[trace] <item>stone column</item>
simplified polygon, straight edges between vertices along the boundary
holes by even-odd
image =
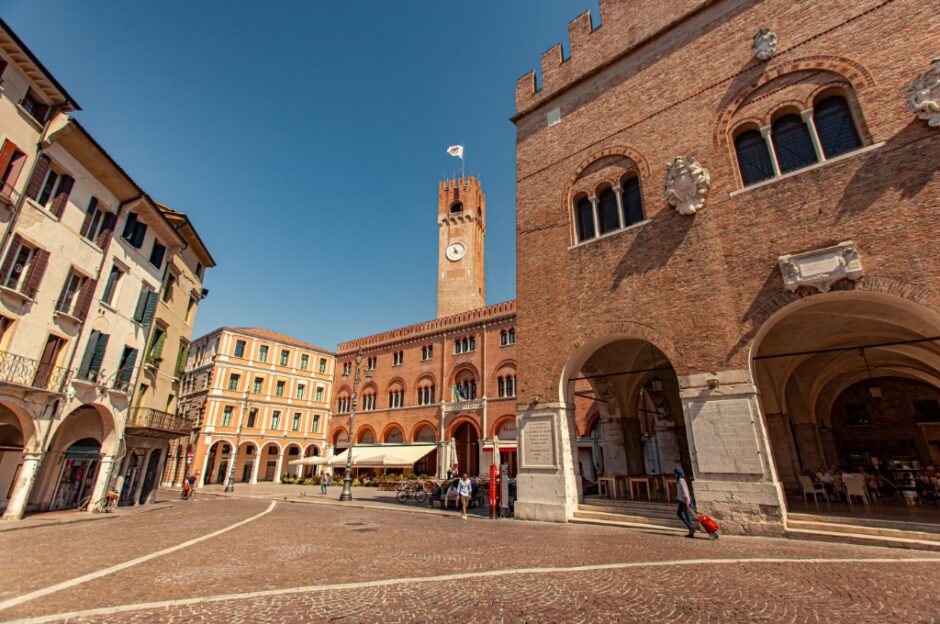
[[[197,481],[196,486],[201,488],[205,485],[210,454],[210,447],[208,438],[207,437],[206,447],[201,470]],[[194,447],[194,452],[198,447],[198,438],[197,443]]]
[[[276,466],[276,470],[274,479],[274,483],[281,483],[281,475],[282,467],[284,456],[284,451],[283,449],[279,452]]]
[[[22,518],[25,512],[43,456],[41,452],[23,452],[23,463],[14,489],[3,516],[3,520],[18,520]]]
[[[596,196],[593,196],[589,198],[592,206],[592,211],[594,230],[594,236],[597,237],[601,236],[599,225],[598,205],[599,201]]]
[[[811,139],[818,162],[822,162],[825,161],[825,157],[818,134],[814,121],[813,113],[813,109],[808,109],[801,112],[801,118],[806,125]]]
[[[765,126],[760,128],[760,132],[765,141],[769,153],[773,171],[775,177],[781,175],[776,153],[771,136],[771,126]]]
[[[558,402],[532,405],[517,411],[519,472],[517,477],[518,497],[515,508],[515,517],[523,519],[564,522],[570,519],[577,508],[581,485],[576,473],[577,434],[574,405]]]
[[[618,220],[619,228],[624,228],[626,221],[626,216],[624,210],[622,195],[623,188],[619,185],[613,188],[614,193],[615,193],[618,211]]]
[[[164,469],[166,465],[167,454],[168,454],[166,449],[155,449],[157,452],[162,454],[159,462],[154,485],[145,502],[145,504],[149,504],[155,502],[158,489],[161,486],[159,476],[163,474]]]
[[[133,506],[138,506],[140,503],[140,498],[146,478],[149,466],[150,460],[155,449],[149,448],[144,454],[140,467],[138,478],[135,487],[133,500],[132,502]]]
[[[603,444],[605,475],[625,475],[630,474],[628,466],[627,449],[624,430],[620,423],[621,417],[617,414],[611,415],[606,404],[601,403],[599,409],[600,430]]]
[[[731,370],[715,373],[695,374],[679,378],[680,393],[692,464],[692,492],[701,510],[718,519],[727,533],[782,534],[785,513],[784,496],[770,453],[770,446],[757,398],[757,390],[747,370]]]
[[[261,462],[262,457],[259,451],[259,453],[255,455],[255,458],[252,465],[252,470],[249,483],[251,485],[257,484],[258,473]]]
[[[102,457],[100,461],[98,472],[91,496],[91,500],[96,502],[102,500],[107,493],[115,458],[114,454],[110,454]]]

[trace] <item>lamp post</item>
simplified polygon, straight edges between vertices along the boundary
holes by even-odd
[[[354,423],[357,397],[360,380],[360,368],[363,357],[363,353],[362,348],[359,348],[355,357],[355,367],[353,387],[350,399],[350,421],[348,439],[348,444],[346,465],[343,488],[339,500],[345,502],[352,500],[351,490],[352,478],[351,474],[352,466],[352,455],[354,444]],[[367,370],[366,378],[371,380],[371,372]],[[349,374],[345,371],[343,375],[344,380],[348,379]]]
[[[236,432],[236,442],[230,462],[229,471],[227,482],[224,492],[229,493],[234,492],[234,478],[240,445],[240,438],[242,430],[243,418],[247,412],[248,406],[249,391],[246,389],[244,393],[243,406],[242,410],[240,411],[238,424]]]

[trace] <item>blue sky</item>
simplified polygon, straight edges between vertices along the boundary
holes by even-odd
[[[85,109],[76,115],[145,190],[158,199],[189,214],[219,264],[206,275],[210,295],[199,307],[196,336],[222,325],[267,327],[331,349],[339,342],[436,317],[437,181],[459,171],[460,161],[445,154],[447,145],[465,143],[467,172],[479,176],[487,195],[487,299],[492,304],[515,297],[515,193],[514,86],[517,77],[538,67],[540,53],[559,41],[567,48],[567,23],[588,8],[598,24],[597,0],[533,0],[309,2],[169,1],[164,2],[0,0],[0,14]]]

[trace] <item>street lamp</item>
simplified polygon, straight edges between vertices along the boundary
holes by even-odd
[[[224,492],[229,493],[234,492],[234,477],[240,445],[240,438],[242,430],[243,417],[247,413],[248,405],[249,392],[246,388],[244,392],[243,407],[239,415],[239,419],[236,434],[236,442],[230,462],[229,471],[227,482]]]
[[[352,478],[351,474],[352,466],[352,455],[354,444],[354,423],[357,397],[360,380],[360,367],[363,356],[362,348],[359,348],[355,357],[355,367],[353,387],[351,395],[350,418],[346,467],[343,488],[339,500],[345,502],[352,500],[351,490]],[[366,370],[366,378],[371,380],[371,370]],[[349,372],[345,372],[342,376],[344,380],[348,380]]]

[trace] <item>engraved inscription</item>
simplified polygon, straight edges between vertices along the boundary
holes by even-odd
[[[750,402],[746,399],[714,399],[702,402],[693,402],[690,407],[692,431],[699,470],[704,473],[735,474],[762,474],[763,471]]]
[[[527,419],[523,424],[521,430],[523,456],[522,463],[524,467],[556,467],[553,425],[552,418]]]

